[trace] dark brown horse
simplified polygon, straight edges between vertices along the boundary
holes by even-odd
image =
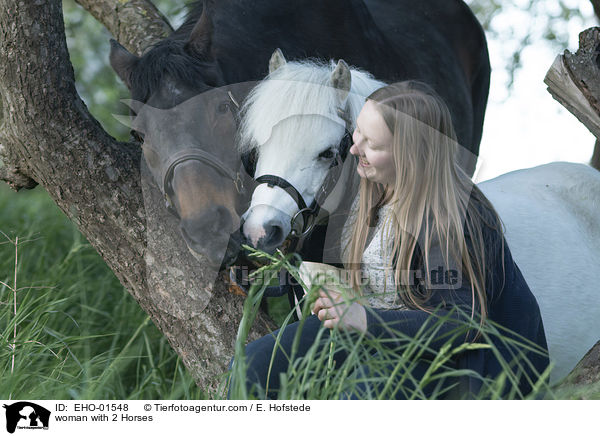
[[[207,91],[192,97],[175,106],[166,108],[154,107],[152,97],[147,104],[134,101],[128,103],[136,114],[131,126],[142,145],[144,162],[158,188],[162,191],[168,209],[179,219],[181,234],[193,254],[202,254],[213,268],[219,268],[224,257],[228,262],[237,256],[240,242],[239,227],[239,216],[245,209],[251,194],[253,181],[246,173],[235,150],[236,121],[235,116],[237,109],[231,99],[230,92],[243,92],[240,85],[231,85]],[[149,196],[145,201],[151,201]]]
[[[134,100],[162,109],[172,108],[197,95],[225,85],[261,80],[265,77],[270,56],[277,47],[281,48],[289,60],[313,57],[324,59],[343,59],[349,64],[367,70],[379,79],[390,82],[415,78],[428,83],[446,100],[451,111],[460,143],[475,157],[478,153],[489,86],[490,67],[484,32],[469,8],[461,0],[297,0],[290,2],[267,0],[208,0],[194,5],[186,22],[170,36],[138,58],[113,41],[110,58],[112,66],[128,87]],[[214,166],[193,158],[171,169],[171,201],[180,218],[181,230],[190,248],[204,253],[216,264],[225,251],[210,243],[217,232],[219,247],[235,226],[238,216],[235,206],[247,201],[223,172],[214,172]],[[180,121],[169,123],[181,130],[171,129],[168,140],[157,134],[152,144],[156,165],[161,167],[156,173],[159,186],[165,185],[160,178],[174,154],[192,148],[209,150],[220,160],[237,159],[229,133],[210,134],[210,122],[199,129],[198,121],[204,111],[215,114],[222,102],[196,106]],[[461,164],[472,175],[475,165],[474,159],[465,159]],[[223,264],[231,263],[235,249],[231,249]],[[232,94],[240,101],[245,91]],[[145,159],[149,161],[149,152],[145,151]],[[237,167],[232,161],[231,171]]]

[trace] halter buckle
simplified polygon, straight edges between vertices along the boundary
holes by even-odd
[[[234,180],[234,184],[238,193],[238,194],[242,194],[244,191],[244,186],[239,172],[237,172],[236,175],[236,179]]]
[[[300,234],[296,229],[296,219],[305,212],[309,212],[312,210],[309,206],[305,208],[301,209],[295,213],[291,220],[291,229],[290,234],[295,237],[303,237],[309,234],[312,230],[315,224],[315,219],[310,220],[310,225],[308,225]],[[310,215],[309,218],[310,219]]]

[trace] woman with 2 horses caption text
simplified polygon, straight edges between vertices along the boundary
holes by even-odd
[[[345,334],[354,344],[363,343],[364,359],[350,374],[351,385],[338,396],[342,399],[361,399],[386,391],[386,398],[404,399],[417,397],[464,398],[484,396],[491,379],[500,383],[500,390],[505,397],[523,398],[535,388],[549,365],[545,333],[537,302],[511,256],[498,215],[491,204],[455,161],[458,148],[449,110],[440,97],[422,82],[410,81],[384,86],[368,96],[356,122],[350,153],[358,158],[357,172],[360,177],[360,187],[341,235],[342,257],[349,286],[322,286],[309,316],[248,344],[245,351],[247,362],[247,390],[260,397],[276,398],[280,390],[280,373],[285,373],[296,358],[321,352],[328,335]],[[389,350],[423,336],[425,331],[428,335],[422,350],[412,362],[391,362],[374,371],[372,363],[381,351],[368,343],[375,338]],[[337,347],[332,362],[338,370],[351,350]],[[441,364],[433,367],[437,355],[448,351],[449,347],[461,350]],[[489,335],[488,325],[498,326],[503,335]],[[423,386],[419,381],[426,375],[430,382]],[[393,389],[388,391],[391,378]]]

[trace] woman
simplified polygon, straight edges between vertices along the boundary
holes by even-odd
[[[428,370],[429,362],[449,339],[456,348],[463,343],[481,340],[484,335],[476,328],[492,321],[509,330],[502,332],[506,338],[529,341],[528,347],[517,347],[498,337],[489,338],[495,349],[469,349],[448,362],[451,368],[472,370],[481,377],[495,377],[502,372],[502,365],[511,367],[516,375],[512,386],[506,385],[504,393],[516,387],[522,396],[527,394],[548,365],[547,346],[539,308],[520,271],[513,261],[504,237],[500,220],[493,207],[456,163],[458,147],[449,111],[441,99],[425,84],[412,81],[385,86],[369,96],[357,120],[350,152],[358,158],[357,171],[361,178],[359,192],[342,233],[342,257],[354,292],[363,301],[350,301],[335,290],[322,290],[301,330],[298,355],[306,354],[321,329],[337,329],[383,339],[389,344],[399,344],[402,338],[415,337],[428,325],[438,326],[426,352],[411,368],[416,380]],[[248,366],[248,383],[265,388],[275,340],[268,335],[247,345]],[[289,354],[299,323],[294,323],[284,330],[272,364],[268,388],[273,395],[278,389],[279,373],[287,370]],[[481,386],[480,377],[462,377],[453,395],[463,397],[477,394]],[[377,392],[382,386],[364,381],[357,391],[345,396],[353,398],[369,390]],[[341,350],[334,357],[337,367],[347,355]],[[399,389],[394,398],[404,398],[406,390]],[[369,379],[366,367],[357,372]],[[459,328],[470,322],[471,329]],[[442,389],[447,385],[437,385],[434,389]]]

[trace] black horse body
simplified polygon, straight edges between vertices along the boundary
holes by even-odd
[[[489,89],[490,67],[484,31],[467,5],[459,0],[297,0],[291,2],[232,0],[224,0],[207,6],[214,29],[206,58],[215,61],[218,79],[213,86],[263,79],[268,72],[268,61],[275,49],[280,48],[288,60],[299,60],[314,57],[324,59],[344,59],[348,64],[367,70],[378,79],[389,83],[410,79],[421,80],[431,85],[444,99],[449,106],[456,126],[459,143],[465,147],[476,157],[478,153]],[[185,42],[202,13],[201,2],[186,21],[170,38]],[[474,172],[474,161],[464,168],[470,175]]]
[[[290,2],[267,0],[211,0],[195,4],[185,23],[170,36],[156,45],[139,59],[114,43],[110,54],[112,65],[131,90],[133,99],[158,107],[172,107],[193,96],[213,88],[236,83],[262,80],[267,75],[269,59],[276,48],[281,48],[288,60],[300,60],[308,58],[343,59],[349,64],[370,72],[376,78],[390,83],[414,78],[429,83],[444,99],[450,108],[460,144],[465,148],[460,158],[463,169],[469,174],[473,173],[478,152],[489,88],[490,66],[484,32],[467,5],[458,0],[297,0]],[[316,261],[321,256],[313,251],[323,241],[323,232],[317,229],[306,246]],[[212,152],[235,155],[235,150],[219,150],[213,147]],[[202,164],[197,161],[198,171],[203,171]],[[174,178],[180,177],[175,169]]]

